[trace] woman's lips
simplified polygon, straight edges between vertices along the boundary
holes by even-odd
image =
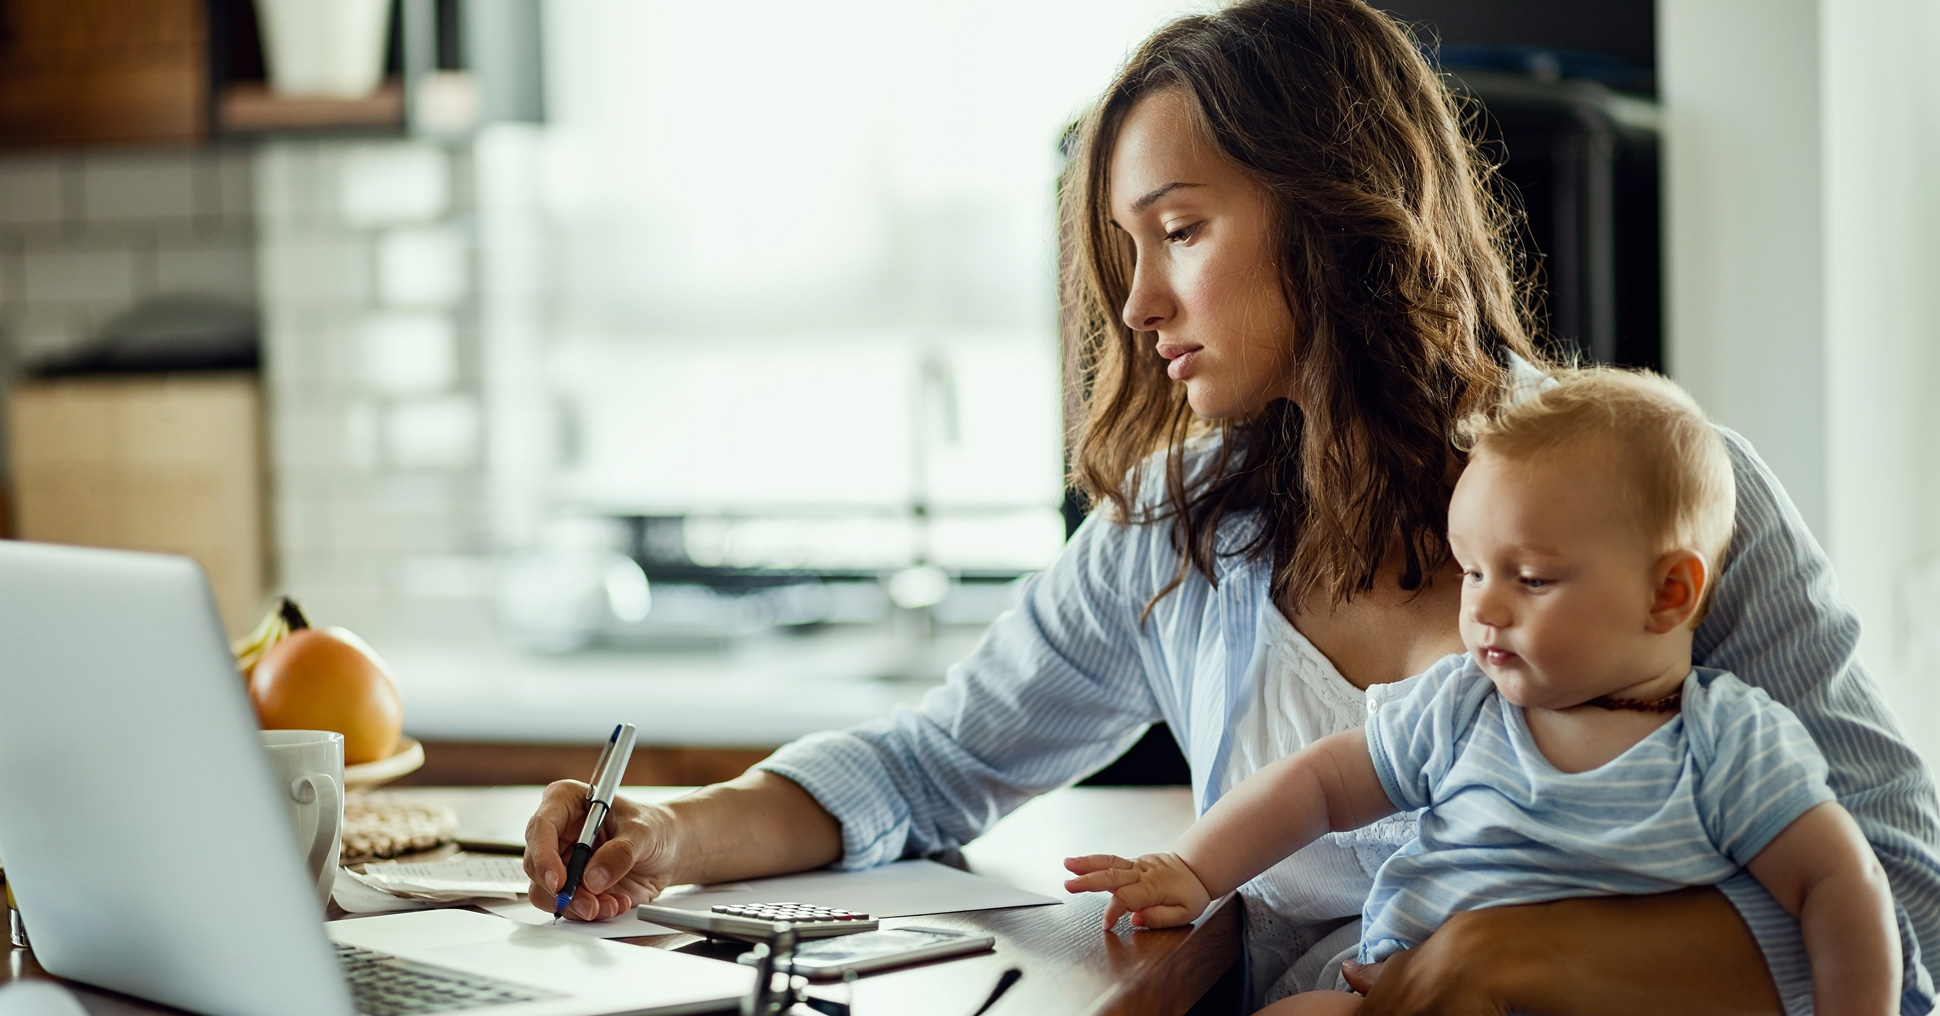
[[[1169,362],[1167,370],[1168,376],[1174,381],[1184,381],[1191,373],[1202,346],[1171,343],[1160,343],[1157,348],[1158,355]]]

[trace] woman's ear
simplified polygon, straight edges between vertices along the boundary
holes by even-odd
[[[1689,623],[1702,599],[1709,580],[1708,566],[1702,555],[1687,549],[1678,549],[1661,556],[1653,571],[1654,583],[1652,602],[1646,630],[1653,634],[1667,634]]]

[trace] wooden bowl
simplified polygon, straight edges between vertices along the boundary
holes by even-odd
[[[408,736],[401,738],[394,752],[386,758],[370,762],[346,766],[344,770],[344,787],[351,790],[370,789],[393,781],[422,767],[425,759],[422,743]]]

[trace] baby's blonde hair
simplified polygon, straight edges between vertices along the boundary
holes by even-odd
[[[1671,380],[1653,373],[1602,367],[1555,370],[1555,382],[1518,401],[1513,397],[1486,411],[1470,415],[1457,426],[1457,444],[1468,451],[1521,462],[1586,440],[1600,440],[1612,463],[1623,472],[1626,507],[1658,554],[1685,547],[1703,555],[1707,572],[1702,600],[1691,625],[1703,618],[1735,521],[1735,479],[1724,441],[1691,396]]]

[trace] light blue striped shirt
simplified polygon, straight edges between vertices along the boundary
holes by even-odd
[[[1824,783],[1826,764],[1805,730],[1787,709],[1725,672],[1699,667],[1684,681],[1681,712],[1604,766],[1570,774],[1551,766],[1530,734],[1524,711],[1505,700],[1471,657],[1457,654],[1410,680],[1407,692],[1380,705],[1365,725],[1369,751],[1382,785],[1398,809],[1420,812],[1416,837],[1389,857],[1377,874],[1363,915],[1361,961],[1371,963],[1420,944],[1453,914],[1476,909],[1594,895],[1648,894],[1717,883],[1734,874],[1800,815],[1834,796]]]
[[[1238,719],[1250,702],[1249,665],[1259,645],[1257,621],[1269,595],[1271,560],[1238,553],[1258,527],[1257,518],[1235,517],[1221,527],[1215,583],[1193,571],[1140,622],[1147,604],[1180,570],[1168,524],[1128,525],[1099,512],[1086,521],[1051,568],[1027,581],[1019,607],[993,624],[977,649],[917,705],[848,731],[814,734],[783,748],[760,765],[801,785],[843,825],[845,867],[864,867],[953,848],[969,841],[1027,799],[1095,772],[1129,747],[1152,721],[1166,720],[1190,764],[1195,802],[1202,812],[1216,798]],[[1940,810],[1932,780],[1856,655],[1859,620],[1837,588],[1830,564],[1769,470],[1742,438],[1725,430],[1737,480],[1737,520],[1711,610],[1695,635],[1694,662],[1731,672],[1793,710],[1829,762],[1828,785],[1857,820],[1886,869],[1898,903],[1906,967],[1903,1013],[1927,1013],[1932,1007],[1933,985],[1919,959],[1921,944],[1940,945]],[[1719,883],[1758,940],[1790,1013],[1810,1012],[1812,984],[1796,922],[1747,874]]]

